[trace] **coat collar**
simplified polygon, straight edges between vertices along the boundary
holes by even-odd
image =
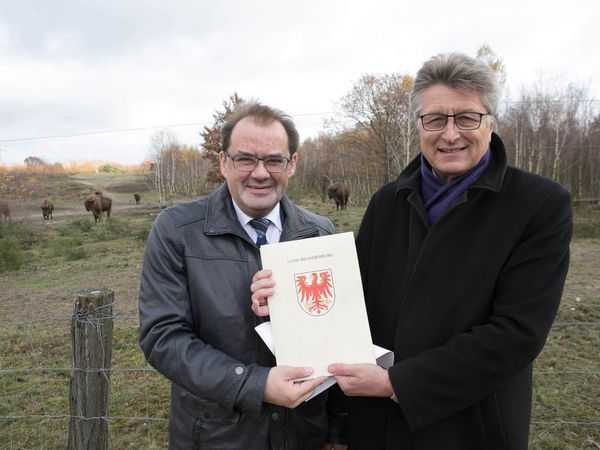
[[[226,183],[224,183],[208,196],[206,210],[206,219],[204,225],[204,232],[207,234],[215,234],[234,233],[240,235],[247,235],[237,218]]]
[[[469,187],[469,189],[487,189],[495,192],[499,192],[502,186],[507,166],[507,157],[504,145],[500,138],[496,133],[492,133],[492,137],[490,145],[492,153],[492,158],[487,169],[478,180]],[[419,190],[421,177],[420,171],[421,159],[420,153],[412,160],[399,176],[396,182],[396,194],[403,190]]]
[[[238,220],[228,188],[226,183],[225,182],[207,197],[206,218],[203,230],[205,234],[214,235],[232,233],[249,240],[247,234]],[[288,240],[290,236],[302,235],[308,233],[318,232],[316,225],[310,222],[301,214],[295,204],[284,194],[280,202],[282,218],[282,233],[281,240]]]

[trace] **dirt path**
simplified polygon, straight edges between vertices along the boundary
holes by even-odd
[[[80,198],[70,200],[54,201],[54,208],[52,220],[44,221],[42,216],[41,205],[41,200],[24,202],[17,204],[11,204],[11,216],[13,221],[29,223],[33,225],[42,225],[51,226],[63,223],[71,217],[76,215],[87,214],[92,216],[91,212],[87,212],[83,204],[84,200]],[[130,201],[124,201],[119,199],[123,197],[123,194],[107,189],[109,184],[100,181],[76,180],[79,184],[89,186],[89,195],[91,195],[96,191],[101,191],[103,196],[112,198],[112,214],[143,207],[149,205],[146,203],[136,204],[132,195]],[[118,185],[111,185],[118,188]]]

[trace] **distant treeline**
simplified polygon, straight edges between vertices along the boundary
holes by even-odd
[[[320,181],[326,175],[331,181],[344,181],[352,189],[352,201],[356,204],[365,204],[376,189],[386,182],[395,179],[400,172],[420,151],[416,121],[408,98],[414,80],[410,75],[364,75],[339,102],[339,115],[325,124],[325,130],[316,137],[307,139],[301,145],[299,165],[290,187],[296,195],[318,194],[321,190]],[[523,90],[517,98],[503,100],[497,113],[496,131],[506,144],[510,164],[555,180],[565,186],[575,198],[600,198],[600,120],[597,100],[590,98],[586,89],[570,84],[565,87],[549,89],[542,86],[529,91]],[[201,132],[205,142],[200,149],[179,145],[172,136],[161,133],[154,137],[155,160],[154,172],[155,184],[160,198],[168,201],[181,195],[192,196],[205,192],[221,181],[218,169],[219,134],[221,125],[236,104],[245,101],[235,94],[224,104],[225,110],[215,112],[215,124]]]

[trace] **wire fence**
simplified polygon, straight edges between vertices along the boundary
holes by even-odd
[[[65,428],[72,419],[87,421],[105,421],[110,427],[110,448],[130,448],[128,442],[135,441],[134,448],[162,448],[166,446],[170,389],[167,380],[146,362],[138,346],[138,316],[114,316],[112,364],[110,368],[89,368],[73,367],[69,342],[70,327],[73,317],[51,317],[22,321],[0,323],[0,340],[3,344],[0,353],[0,449],[41,448],[66,448]],[[534,371],[534,387],[531,442],[533,446],[551,434],[565,428],[576,429],[590,448],[600,448],[600,414],[599,402],[600,369],[592,354],[586,368],[561,368]],[[109,414],[89,417],[69,413],[69,382],[76,372],[105,374],[111,381]],[[597,342],[600,334],[600,321],[556,321],[549,336],[562,336],[565,331],[581,337],[581,332],[589,336],[589,343]],[[57,428],[56,423],[63,424]]]

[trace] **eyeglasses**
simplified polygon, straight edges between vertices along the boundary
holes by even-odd
[[[450,114],[450,115],[438,113],[421,115],[420,118],[424,130],[429,131],[440,131],[444,129],[447,123],[448,118],[452,117],[457,128],[461,130],[469,131],[476,130],[480,127],[483,116],[488,115],[490,113],[468,112],[456,114]]]
[[[238,155],[232,156],[225,152],[225,155],[233,161],[234,168],[242,172],[253,172],[257,166],[259,161],[263,161],[264,166],[267,171],[272,174],[275,173],[281,173],[286,169],[290,161],[289,158],[281,156],[272,156],[264,158],[260,158],[249,155]]]

